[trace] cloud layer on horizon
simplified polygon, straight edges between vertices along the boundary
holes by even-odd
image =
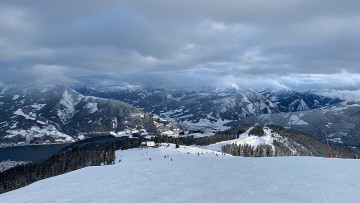
[[[90,80],[102,83],[107,80],[125,83],[172,87],[215,86],[225,86],[285,88],[306,90],[311,89],[358,89],[360,85],[360,15],[358,11],[360,2],[353,0],[345,3],[331,0],[313,1],[307,0],[247,1],[229,0],[225,1],[211,0],[204,1],[134,0],[114,0],[96,1],[66,0],[57,2],[41,0],[35,2],[4,0],[0,6],[0,80],[7,82],[22,83],[61,83],[70,84]]]

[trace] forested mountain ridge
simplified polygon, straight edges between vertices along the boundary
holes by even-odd
[[[297,130],[324,140],[328,139],[329,142],[347,146],[360,147],[360,116],[360,107],[359,102],[343,102],[345,103],[320,108],[297,112],[292,112],[252,116],[233,123],[233,125],[245,124],[257,124],[264,125],[271,124]]]
[[[348,147],[337,144],[329,143],[320,139],[302,132],[287,128],[285,128],[273,125],[268,125],[264,127],[258,126],[251,127],[246,133],[236,135],[238,139],[224,143],[221,147],[221,151],[237,156],[271,157],[274,156],[307,156],[328,157],[330,152],[332,157],[339,158],[347,158],[354,159],[360,158],[360,150],[355,148]]]

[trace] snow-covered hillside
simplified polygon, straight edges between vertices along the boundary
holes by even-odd
[[[251,146],[256,147],[259,145],[264,144],[270,145],[275,151],[275,147],[273,145],[273,141],[275,137],[280,137],[276,134],[272,132],[270,128],[264,127],[263,129],[265,133],[264,136],[259,137],[254,135],[249,135],[249,133],[252,128],[252,127],[245,132],[239,135],[239,138],[231,140],[226,141],[218,142],[217,143],[203,146],[201,146],[201,148],[219,151],[221,151],[221,147],[224,145],[229,144],[243,145],[246,144]]]
[[[140,202],[288,202],[358,202],[360,183],[360,176],[358,172],[360,165],[360,160],[328,159],[324,158],[304,157],[269,158],[244,158],[218,154],[214,151],[190,147],[182,147],[177,150],[172,144],[169,148],[153,149],[134,149],[116,152],[117,160],[115,165],[85,168],[69,173],[40,181],[26,187],[0,195],[0,202]]]

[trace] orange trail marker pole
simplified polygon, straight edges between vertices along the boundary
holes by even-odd
[[[329,157],[327,158],[332,158],[332,153],[330,151],[327,156]]]

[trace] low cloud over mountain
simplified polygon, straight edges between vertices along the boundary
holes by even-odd
[[[72,84],[85,81],[110,81],[161,86],[183,87],[208,85],[250,87],[263,87],[302,89],[358,89],[360,80],[359,41],[360,28],[359,1],[340,2],[336,1],[300,1],[292,0],[270,1],[220,1],[210,0],[205,2],[156,0],[150,1],[127,0],[117,1],[111,0],[101,1],[66,1],[56,2],[44,1],[28,2],[13,0],[4,0],[0,7],[0,20],[2,24],[0,31],[0,80],[13,83],[59,83]]]

